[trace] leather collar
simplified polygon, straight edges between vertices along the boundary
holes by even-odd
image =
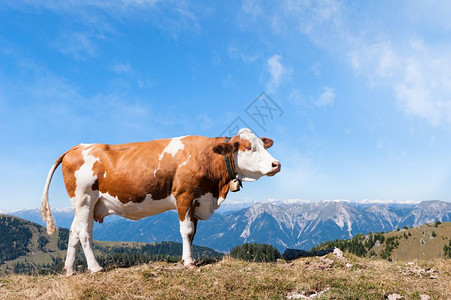
[[[236,179],[236,171],[234,162],[233,157],[233,153],[229,155],[224,155],[225,161],[226,166],[228,175],[230,180]],[[226,140],[227,144],[231,139],[232,138],[228,137],[227,136]]]

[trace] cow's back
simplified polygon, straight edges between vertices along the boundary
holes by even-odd
[[[153,200],[165,199],[170,195],[174,185],[174,178],[178,175],[175,184],[187,184],[191,186],[199,185],[197,176],[204,176],[206,166],[210,163],[212,139],[199,136],[188,136],[177,138],[156,140],[147,142],[114,145],[102,144],[82,144],[75,147],[67,153],[63,160],[63,174],[66,188],[70,197],[74,197],[78,184],[85,184],[84,189],[98,190],[102,194],[107,194],[123,203],[133,202],[140,203],[150,194]],[[83,169],[92,170],[92,172],[79,172]],[[91,178],[79,178],[82,176]]]

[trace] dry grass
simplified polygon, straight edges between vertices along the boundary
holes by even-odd
[[[382,299],[392,293],[402,294],[406,299],[419,299],[419,294],[427,294],[433,299],[451,299],[451,261],[437,260],[429,262],[418,262],[417,266],[425,269],[432,268],[438,272],[438,278],[432,280],[428,274],[411,274],[407,271],[413,266],[400,262],[392,263],[381,260],[367,260],[346,254],[347,261],[353,264],[353,268],[347,269],[345,261],[339,260],[330,254],[328,256],[333,262],[316,257],[299,259],[291,263],[251,263],[240,261],[226,257],[220,262],[203,266],[197,271],[187,271],[181,265],[160,262],[124,269],[117,269],[98,274],[81,274],[68,278],[61,275],[38,276],[12,275],[0,278],[0,299],[213,299],[285,299],[291,292],[309,294],[330,288],[321,295],[321,299]]]
[[[402,260],[404,261],[417,259],[428,260],[435,258],[443,257],[443,247],[448,244],[451,237],[451,222],[441,223],[437,228],[432,223],[423,225],[415,228],[403,229],[385,234],[385,238],[393,236],[398,236],[399,246],[393,250],[392,259],[397,260]],[[373,249],[378,254],[382,249],[375,246]],[[406,240],[403,235],[408,233],[412,234]],[[436,232],[436,237],[432,237],[432,232]]]

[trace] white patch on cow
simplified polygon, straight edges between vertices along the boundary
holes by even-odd
[[[175,156],[179,150],[183,150],[184,149],[184,145],[181,140],[181,139],[185,137],[184,135],[183,137],[179,137],[173,138],[171,140],[160,155],[159,158],[160,162],[162,160],[165,153],[168,153],[172,155],[172,157],[176,157]]]
[[[192,244],[190,238],[190,237],[194,232],[194,223],[190,220],[189,215],[189,210],[188,210],[185,216],[185,217],[184,221],[180,221],[180,232],[182,237],[183,245],[183,251],[182,258],[184,261],[184,265],[188,265],[194,263],[194,261],[192,255]]]
[[[70,276],[73,275],[74,271],[74,264],[76,256],[76,254],[78,251],[80,244],[80,240],[78,235],[77,226],[77,220],[74,216],[70,230],[70,233],[68,241],[67,251],[66,258],[65,262],[66,276]]]
[[[157,168],[158,169],[155,169],[153,173],[154,173],[154,177],[156,177],[156,174],[160,167],[160,161]]]
[[[169,210],[176,209],[176,200],[174,196],[170,195],[164,199],[156,200],[152,199],[152,195],[148,194],[142,202],[138,203],[130,201],[124,204],[119,200],[117,196],[113,196],[108,193],[99,192],[100,199],[94,213],[95,218],[99,219],[111,214],[116,214],[131,219],[136,220],[161,213]]]
[[[201,220],[205,220],[209,218],[213,214],[215,210],[219,208],[218,201],[218,199],[214,197],[212,193],[207,193],[196,199],[194,201],[198,203],[198,206],[195,207],[194,216],[199,219]]]
[[[93,191],[92,186],[97,179],[97,175],[94,174],[93,169],[94,164],[99,161],[99,158],[89,154],[92,149],[92,144],[83,144],[84,149],[81,151],[84,161],[83,165],[74,173],[76,180],[75,196],[71,200],[75,213],[76,224],[72,227],[76,228],[76,232],[71,233],[70,239],[81,242],[85,255],[87,261],[88,267],[91,272],[97,272],[103,269],[98,264],[95,258],[92,245],[92,228],[93,226],[92,213],[98,200],[98,191]],[[67,274],[70,275],[74,264],[70,265],[74,259],[73,255],[75,255],[74,246],[69,243],[68,247],[73,247],[72,249],[68,249],[66,260]]]
[[[277,160],[264,148],[264,142],[256,136],[249,128],[244,128],[239,130],[238,134],[241,139],[248,140],[251,144],[251,150],[241,151],[240,150],[235,153],[235,163],[238,175],[237,178],[243,181],[254,181],[267,174],[273,170],[272,163]]]
[[[179,168],[187,164],[189,161],[191,157],[191,155],[189,155],[187,159],[187,160],[180,164],[179,164],[178,168]]]
[[[97,179],[97,175],[93,174],[93,164],[99,161],[99,159],[92,155],[89,155],[89,153],[92,148],[84,146],[86,147],[82,151],[82,155],[84,160],[84,164],[74,173],[76,180],[75,198],[80,198],[83,194],[92,192],[91,188]]]
[[[168,145],[164,148],[163,152],[159,155],[159,163],[157,169],[154,170],[154,176],[155,178],[157,172],[160,168],[161,164],[161,160],[163,159],[165,153],[171,154],[173,158],[178,152],[179,151],[184,149],[184,145],[181,140],[182,139],[187,136],[184,136],[180,137],[172,138]]]
[[[106,178],[107,172],[105,171],[103,175],[104,178]]]
[[[215,208],[215,210],[219,208],[222,203],[227,199],[223,197],[219,197],[218,201],[217,202],[218,206],[217,204],[217,208]]]

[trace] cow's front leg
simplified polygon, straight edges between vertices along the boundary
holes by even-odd
[[[190,212],[189,208],[184,215],[184,217],[180,218],[180,232],[182,237],[183,245],[183,251],[182,258],[184,262],[185,267],[189,269],[193,269],[197,268],[197,267],[193,258],[192,247],[194,236],[196,232],[198,218],[194,218]],[[180,212],[179,215],[180,217]]]

